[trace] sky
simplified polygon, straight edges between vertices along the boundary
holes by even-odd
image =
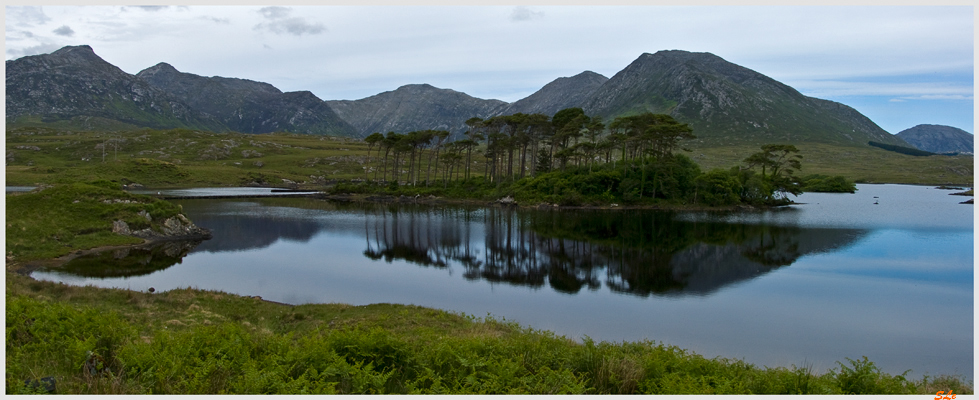
[[[397,89],[403,85],[424,83],[481,98],[513,102],[533,93],[552,80],[591,70],[610,78],[644,53],[666,50],[708,52],[786,84],[809,96],[836,101],[853,107],[892,134],[919,124],[948,125],[974,133],[974,10],[972,6],[664,6],[649,5],[575,6],[488,5],[484,6],[103,6],[5,6],[5,59],[52,52],[67,45],[90,45],[102,59],[133,75],[162,61],[193,75],[240,78],[269,83],[283,91],[309,90],[323,100],[354,100]]]

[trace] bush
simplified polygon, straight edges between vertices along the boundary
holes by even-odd
[[[848,180],[842,176],[813,175],[809,175],[801,179],[803,186],[803,191],[808,192],[822,192],[845,193],[853,193],[857,190],[854,182]]]
[[[715,169],[705,174],[698,176],[695,180],[695,201],[712,206],[736,205],[740,203],[740,198],[739,194],[743,187],[736,177],[729,172],[724,170]]]

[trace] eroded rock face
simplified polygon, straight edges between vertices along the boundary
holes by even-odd
[[[113,222],[113,232],[119,234],[133,236],[148,239],[166,239],[189,238],[210,238],[211,234],[209,230],[198,227],[194,224],[182,214],[164,220],[160,227],[160,231],[155,231],[149,228],[133,231],[125,221],[118,220]]]

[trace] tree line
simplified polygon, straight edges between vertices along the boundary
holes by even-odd
[[[460,140],[448,141],[449,132],[442,130],[425,130],[403,133],[389,132],[385,135],[375,132],[364,139],[368,146],[368,165],[373,150],[375,159],[381,159],[381,165],[374,170],[373,179],[396,180],[417,184],[421,181],[428,185],[437,180],[468,179],[478,172],[492,182],[511,181],[573,166],[587,166],[638,159],[648,156],[663,157],[676,151],[680,140],[694,138],[691,128],[667,115],[647,113],[616,118],[607,126],[600,116],[589,117],[579,108],[569,108],[557,112],[552,118],[540,113],[530,114],[518,113],[485,119],[474,117],[465,122],[468,128]],[[421,180],[422,152],[428,152],[424,176]],[[474,171],[474,163],[481,161],[483,166],[481,171]]]
[[[692,128],[668,115],[648,113],[617,117],[606,124],[600,116],[587,116],[581,108],[566,108],[552,115],[516,113],[484,119],[475,117],[465,121],[468,129],[459,139],[449,141],[450,133],[444,130],[424,130],[405,133],[373,133],[364,139],[368,146],[368,164],[365,168],[365,179],[377,182],[390,182],[389,187],[395,188],[402,183],[415,187],[449,187],[450,183],[477,181],[485,187],[504,188],[507,193],[532,201],[554,202],[570,205],[586,203],[619,202],[634,203],[657,199],[714,206],[744,204],[786,204],[789,194],[800,195],[806,183],[794,173],[801,169],[801,156],[796,146],[785,144],[769,144],[743,160],[743,165],[703,172],[695,162],[679,152],[683,141],[695,138]],[[853,185],[844,181],[843,187],[850,190]],[[372,156],[380,165],[371,165]],[[470,185],[468,190],[479,189]]]

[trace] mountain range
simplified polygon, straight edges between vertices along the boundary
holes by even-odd
[[[890,134],[852,108],[839,103],[805,96],[788,86],[752,70],[730,63],[715,55],[674,50],[644,54],[609,79],[590,70],[571,77],[558,78],[527,97],[512,103],[476,98],[460,92],[424,84],[409,85],[362,99],[324,101],[307,91],[283,92],[266,83],[226,77],[204,77],[180,71],[165,63],[159,63],[132,76],[98,57],[90,46],[68,46],[54,52],[6,61],[6,116],[8,125],[48,122],[111,121],[129,127],[182,128],[249,133],[286,132],[363,137],[373,132],[404,132],[427,129],[445,129],[457,136],[466,131],[465,121],[472,117],[486,118],[520,112],[552,115],[563,108],[580,107],[589,115],[598,115],[610,122],[612,118],[649,111],[666,114],[691,125],[698,138],[707,142],[732,138],[752,142],[817,142],[864,147],[869,141],[908,146],[902,138]]]

